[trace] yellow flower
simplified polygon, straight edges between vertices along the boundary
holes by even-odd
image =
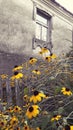
[[[37,116],[39,113],[39,107],[37,105],[34,105],[30,106],[27,110],[26,115],[29,119],[33,119],[32,118]]]
[[[2,111],[0,111],[0,117],[2,117],[4,115]]]
[[[7,113],[8,112],[12,113],[13,111],[12,107],[10,107],[7,109]]]
[[[56,59],[57,58],[56,54],[51,54],[51,59]]]
[[[65,95],[69,95],[67,96],[72,95],[72,93],[69,88],[62,87],[61,92]]]
[[[70,126],[70,130],[73,130],[73,126]]]
[[[50,56],[46,56],[48,57],[45,57],[45,60],[49,62],[51,61],[51,57]]]
[[[20,66],[15,65],[12,71],[16,71],[24,69],[22,68],[24,67]]]
[[[37,127],[36,130],[41,130],[41,128],[39,127]]]
[[[49,51],[46,47],[42,48],[41,47],[41,52],[45,53]]]
[[[8,75],[6,74],[2,74],[0,75],[2,79],[4,79],[8,78]]]
[[[28,95],[24,95],[23,99],[26,101],[28,101],[29,100],[29,96]]]
[[[54,115],[51,120],[52,121],[56,121],[54,120],[58,121],[61,117],[61,115]]]
[[[0,120],[0,127],[3,128],[6,126],[6,120]]]
[[[16,71],[15,70],[13,77],[12,75],[11,80],[19,79],[23,78],[23,74]]]
[[[23,129],[24,130],[30,130],[29,126],[27,125],[25,125]]]
[[[19,106],[15,106],[13,110],[15,112],[21,112],[21,108]]]
[[[9,130],[7,127],[5,130]]]
[[[37,61],[37,59],[32,57],[30,57],[29,62],[29,64],[35,64]]]
[[[31,105],[29,104],[31,103],[26,102],[26,103],[23,107],[25,108]]]
[[[43,100],[41,99],[46,97],[46,95],[44,95],[44,93],[36,91],[34,91],[34,96],[33,94],[30,98],[30,102],[34,101],[32,102],[36,103],[38,103],[36,102]]]
[[[18,123],[18,118],[14,116],[13,116],[10,121],[11,126],[16,126]]]
[[[44,53],[41,51],[38,53],[41,55]]]
[[[41,48],[40,52],[39,50],[39,54],[43,55],[44,54],[49,52],[49,51],[45,46],[44,48]]]
[[[31,72],[37,75],[40,75],[42,73],[40,71],[36,69],[37,70],[34,70]]]

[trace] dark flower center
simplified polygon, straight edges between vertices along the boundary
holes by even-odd
[[[16,120],[15,121],[14,119],[13,124],[16,124]]]
[[[46,57],[46,61],[48,58],[49,57]]]
[[[66,88],[66,91],[69,91],[69,88]]]
[[[29,107],[29,112],[32,112],[34,110],[33,107]]]
[[[34,96],[36,96],[40,93],[38,91],[34,91]]]
[[[11,111],[11,108],[7,109],[10,111]]]
[[[17,126],[17,130],[20,130],[19,126],[18,128]]]
[[[17,68],[18,66],[19,65],[15,65],[14,68]]]
[[[18,74],[17,70],[15,73],[14,71],[14,75],[18,75]]]
[[[34,57],[30,57],[30,60],[34,59],[32,58]]]
[[[16,109],[17,110],[18,110],[17,106]]]
[[[25,128],[25,130],[27,130],[28,129],[26,125]]]
[[[47,49],[47,47],[44,47],[44,49]]]
[[[4,122],[1,122],[1,125],[4,126]]]
[[[35,71],[38,72],[37,68]]]
[[[56,115],[53,116],[54,118],[58,116]]]

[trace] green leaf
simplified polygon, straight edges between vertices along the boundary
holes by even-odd
[[[28,88],[24,88],[24,93],[25,95],[28,94]]]
[[[42,130],[44,130],[45,129],[47,125],[49,120],[48,116],[46,116],[42,118],[42,125],[41,123]]]
[[[52,128],[55,128],[56,130],[56,124],[55,120],[52,124]]]
[[[61,114],[63,113],[64,109],[65,108],[61,107],[58,109],[58,113]]]
[[[55,94],[58,94],[60,91],[61,90],[59,86],[56,86],[55,90]]]

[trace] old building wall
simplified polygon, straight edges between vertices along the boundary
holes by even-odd
[[[34,0],[36,4],[37,7],[51,15],[52,18],[51,23],[51,41],[53,46],[52,51],[54,53],[55,53],[60,56],[63,54],[65,54],[70,51],[71,48],[73,43],[72,37],[73,25],[73,17],[71,15],[61,8],[56,6],[56,5],[53,6],[54,3],[51,4],[51,2],[46,0],[47,1],[41,0],[42,1],[38,0]]]
[[[65,54],[70,51],[72,44],[72,25],[71,25],[66,21],[64,20],[66,19],[62,19],[58,17],[56,16],[57,15],[53,16],[53,22],[52,20],[53,24],[52,31],[52,36],[53,48],[53,52],[59,55]]]
[[[0,0],[0,50],[13,53],[22,53],[31,52],[32,54],[32,41],[35,35],[35,28],[36,22],[35,18],[33,21],[33,14],[34,10],[33,8],[33,4],[32,0]],[[56,11],[48,4],[44,3],[39,0],[33,0],[36,6],[37,7],[51,15],[52,19],[51,34],[51,39],[53,46],[53,52],[57,54],[58,55],[62,55],[60,54],[65,53],[69,51],[70,50],[70,46],[72,46],[72,25],[70,23],[64,16],[62,18],[62,14]]]
[[[34,26],[35,24],[33,20],[32,21],[33,13],[32,15],[33,9],[33,2],[32,4],[31,0],[1,0],[0,3],[0,50],[8,52],[17,53],[25,53],[27,51],[31,51],[32,47],[32,38],[34,34],[35,26]]]

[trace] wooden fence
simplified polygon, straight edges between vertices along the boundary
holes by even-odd
[[[18,80],[15,80],[13,88],[10,84],[11,84],[9,80],[10,79],[6,79],[6,81],[2,80],[4,81],[0,80],[0,103],[1,101],[0,106],[0,110],[2,110],[4,102],[5,103],[7,103],[7,106],[15,105],[23,107],[21,106],[24,105],[23,97],[24,95],[24,89],[22,84],[21,86]]]

